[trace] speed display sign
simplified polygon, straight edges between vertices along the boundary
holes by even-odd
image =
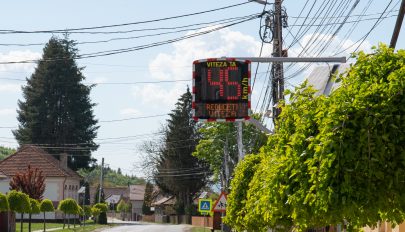
[[[192,105],[193,111],[193,118],[197,121],[241,121],[249,119],[251,110],[250,97],[250,61],[229,58],[225,59],[211,59],[197,60],[193,62],[193,101]]]

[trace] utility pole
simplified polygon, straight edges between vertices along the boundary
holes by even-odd
[[[102,158],[101,170],[100,181],[99,196],[98,203],[102,202],[101,201],[102,194],[103,188],[103,180],[104,164],[104,158]]]
[[[279,101],[284,99],[284,77],[283,62],[273,62],[272,65],[272,90],[273,112],[273,122],[275,123],[278,117],[281,112],[278,106]],[[271,26],[273,33],[273,50],[272,57],[282,57],[283,55],[282,48],[283,44],[282,35],[282,0],[275,0],[274,6],[273,11],[274,9],[274,19]]]
[[[390,44],[390,48],[395,48],[402,24],[404,18],[405,10],[405,0],[402,0],[401,7],[400,5],[399,13],[397,18],[396,23],[393,34],[391,40]]]

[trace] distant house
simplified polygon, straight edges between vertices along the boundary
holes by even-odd
[[[335,82],[333,78],[332,78],[334,74],[341,74],[347,71],[350,66],[349,64],[335,64],[337,65],[329,66],[319,66],[313,69],[313,70],[307,79],[308,83],[308,85],[313,86],[313,88],[317,91],[316,95],[330,95],[331,92],[336,89],[339,88],[341,82]]]
[[[140,220],[140,219],[142,215],[142,208],[144,200],[145,190],[146,185],[131,185],[129,186],[130,190],[130,201],[132,205],[132,220],[136,221]]]
[[[114,204],[118,204],[118,202],[122,199],[127,202],[129,199],[129,188],[127,187],[103,187],[104,197],[105,201],[108,203],[112,203],[113,200],[114,202]],[[95,195],[97,192],[97,187],[90,187],[90,203],[93,204],[98,203],[96,202],[95,201]],[[114,197],[112,199],[112,196],[116,196]]]
[[[0,192],[5,193],[9,192],[9,183],[12,177],[16,175],[19,172],[24,172],[29,164],[33,169],[38,168],[42,173],[45,178],[45,182],[46,186],[44,196],[52,201],[56,207],[60,201],[66,198],[72,198],[78,200],[78,196],[77,192],[80,186],[80,181],[82,177],[72,170],[67,167],[67,154],[61,154],[61,161],[60,161],[42,149],[34,146],[24,146],[15,153],[0,161]],[[46,217],[50,219],[61,219],[63,214],[56,212],[54,213],[47,213]],[[33,215],[33,219],[37,219],[43,218],[43,215]]]
[[[176,200],[174,196],[159,196],[152,202],[151,206],[155,208],[154,209],[155,217],[157,217],[165,215],[171,215],[176,213],[174,209],[174,206],[176,202]]]

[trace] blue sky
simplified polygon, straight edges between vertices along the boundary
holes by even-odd
[[[175,43],[138,51],[108,56],[78,60],[79,65],[85,67],[84,72],[87,83],[99,83],[91,93],[92,102],[96,103],[95,115],[100,121],[100,128],[96,142],[100,144],[100,148],[93,155],[98,159],[104,157],[107,164],[114,169],[120,167],[125,173],[143,175],[142,170],[138,168],[144,156],[139,148],[143,140],[156,138],[155,132],[165,123],[166,116],[111,122],[101,122],[112,120],[167,114],[173,107],[176,100],[185,90],[187,85],[191,85],[191,65],[193,60],[221,56],[258,56],[260,48],[259,27],[259,18],[251,21],[202,36]],[[62,1],[50,0],[26,1],[16,0],[3,2],[0,23],[0,30],[46,30],[88,27],[127,23],[192,13],[245,2],[241,0],[172,1],[96,0],[78,0]],[[351,46],[370,30],[388,4],[387,13],[382,21],[368,36],[359,48],[369,51],[371,46],[380,42],[389,43],[395,22],[395,16],[399,7],[400,0],[360,0],[339,32],[333,36],[339,25],[321,30],[315,25],[325,23],[339,23],[357,0],[339,0],[327,5],[329,1],[324,1],[306,0],[284,0],[284,5],[289,16],[289,29],[284,29],[285,43],[287,47],[293,40],[292,35],[302,34],[299,39],[289,50],[289,56],[296,56],[308,42],[313,45],[304,56],[316,55],[317,48],[323,44],[330,43],[322,55],[327,56],[348,47],[340,56],[348,56],[358,44]],[[11,133],[12,128],[17,126],[16,114],[17,100],[22,99],[20,87],[26,82],[20,80],[31,75],[34,64],[15,64],[13,65],[0,65],[0,145],[11,147],[18,147]],[[263,6],[255,2],[216,12],[153,23],[106,29],[103,31],[113,31],[168,27],[202,23],[235,17],[239,17],[262,12]],[[19,46],[3,44],[27,44],[46,43],[52,35],[47,33],[33,34],[0,34],[0,61],[16,61],[39,58],[42,52],[43,45]],[[132,47],[182,36],[206,29],[195,26],[189,30],[173,34],[135,39],[125,39],[93,44],[78,44],[79,53],[83,54],[100,51]],[[82,42],[106,40],[114,38],[131,37],[171,30],[161,30],[116,34],[71,34],[69,38]],[[288,68],[287,88],[301,82],[315,64],[308,67],[301,64]],[[253,109],[258,105],[260,93],[264,91],[267,65],[260,65],[253,93]],[[336,14],[336,20],[328,18],[315,20],[311,27],[307,27],[311,19],[297,18],[302,10],[302,16],[306,16],[313,5],[310,17],[314,17],[319,9],[320,17],[331,16],[332,12],[342,12],[342,15]],[[345,36],[364,9],[366,15],[347,38]],[[402,31],[398,40],[397,48],[405,48],[405,32]],[[166,83],[129,84],[133,82],[158,81],[174,81],[182,81]],[[271,52],[271,45],[265,45],[262,54],[268,56]],[[306,68],[297,75],[290,76],[302,68]],[[215,27],[216,22],[208,25]]]

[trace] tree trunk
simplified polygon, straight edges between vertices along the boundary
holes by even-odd
[[[64,212],[63,217],[63,229],[65,229],[65,225],[66,215]]]
[[[68,214],[68,229],[70,229],[70,214]]]
[[[74,215],[73,221],[74,227],[75,229],[75,223],[76,225],[75,221],[76,217],[75,216],[77,215]]]
[[[46,215],[45,214],[47,213],[44,212],[44,232],[46,231]]]
[[[21,217],[20,221],[21,219],[20,226],[20,231],[23,232],[23,219],[24,215],[25,214],[21,213]]]
[[[29,222],[28,231],[31,232],[31,221],[32,215],[33,214],[29,213]]]

